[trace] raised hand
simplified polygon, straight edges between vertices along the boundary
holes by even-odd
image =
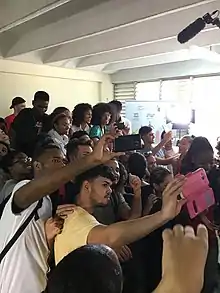
[[[178,200],[178,195],[180,195],[182,191],[183,186],[186,180],[184,176],[178,176],[178,177],[173,180],[173,181],[169,183],[163,193],[162,198],[162,208],[161,210],[164,220],[168,221],[171,220],[177,216],[180,212],[182,208],[186,201],[184,199]]]
[[[134,193],[140,190],[141,190],[141,185],[142,183],[139,177],[131,174],[129,174],[129,183],[134,192]]]
[[[163,258],[162,262],[163,270],[163,274],[162,281],[160,286],[164,288],[163,292],[176,292],[180,293],[185,292],[196,293],[200,293],[202,289],[204,280],[204,272],[208,251],[208,233],[206,228],[203,224],[198,226],[196,236],[192,227],[187,226],[185,228],[180,225],[176,225],[173,230],[164,230],[163,237],[164,242],[163,247]]]
[[[63,224],[64,224],[64,220],[58,217],[54,217],[56,218],[49,218],[45,223],[45,233],[48,244],[51,249],[54,240],[56,236],[62,232]]]
[[[93,161],[97,163],[103,164],[109,161],[115,157],[118,157],[124,154],[125,153],[117,153],[109,151],[106,146],[115,139],[115,136],[109,135],[104,135],[98,142],[94,148],[94,150],[92,154],[91,155]]]
[[[163,140],[165,143],[166,143],[172,140],[172,131],[168,131],[170,132],[165,133]]]
[[[144,209],[144,215],[149,215],[149,214],[151,211],[154,205],[158,200],[158,197],[154,194],[150,194],[146,202]]]

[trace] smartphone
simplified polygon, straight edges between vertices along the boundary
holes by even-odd
[[[172,131],[173,127],[173,124],[171,123],[167,123],[169,124],[163,125],[164,132],[165,131],[167,133],[171,131]]]
[[[121,130],[125,129],[125,124],[123,122],[119,122],[115,124],[117,125],[115,126],[119,129],[117,130]]]
[[[186,178],[187,178],[186,182],[183,187],[182,196],[184,198],[187,200],[186,204],[190,218],[192,219],[206,210],[215,204],[215,199],[214,194],[212,188],[210,188],[208,179],[206,173],[204,169],[199,169],[194,172],[187,175]]]
[[[121,136],[115,139],[114,144],[114,151],[117,152],[125,152],[129,151],[138,150],[142,148],[141,139],[140,135],[138,134],[136,135],[131,135]]]

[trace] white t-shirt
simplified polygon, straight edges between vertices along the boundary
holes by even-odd
[[[59,147],[64,157],[66,156],[66,145],[68,144],[69,140],[68,136],[66,135],[61,135],[55,130],[53,129],[48,132],[48,133],[53,140],[55,144]]]
[[[85,131],[89,134],[90,129],[90,125],[89,127],[88,123],[84,129],[80,126],[73,125],[72,128],[72,132],[74,133],[78,131]]]
[[[132,124],[130,120],[124,117],[121,117],[121,120],[124,124],[127,129],[129,129],[129,134],[132,134]]]
[[[45,197],[43,200],[42,206],[38,211],[39,220],[33,218],[26,229],[3,259],[0,265],[0,293],[40,293],[46,288],[46,274],[48,270],[47,261],[49,251],[46,239],[44,227],[44,220],[50,218],[53,211],[49,197]],[[13,215],[11,207],[14,193],[23,186],[29,182],[29,180],[25,180],[20,182],[15,186],[10,199],[5,207],[0,223],[0,251],[2,251],[6,245],[13,236],[17,230],[30,214],[36,206],[37,202],[32,205],[17,215]]]

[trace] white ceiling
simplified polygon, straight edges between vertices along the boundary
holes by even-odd
[[[181,45],[176,41],[176,36],[181,30],[198,17],[202,16],[207,12],[211,12],[220,8],[220,0],[95,0],[0,0],[0,56],[7,59],[79,69],[100,71],[107,73],[117,72],[123,69],[142,67],[181,62],[193,59],[203,59],[203,54],[192,54],[188,49],[193,45],[204,47],[215,52],[220,52],[220,30],[210,26],[187,44]],[[219,62],[219,58],[215,58],[215,62]]]

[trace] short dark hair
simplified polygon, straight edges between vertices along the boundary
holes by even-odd
[[[165,129],[161,134],[161,140],[163,140],[166,133]]]
[[[104,114],[104,113],[108,112],[111,113],[111,108],[109,104],[107,103],[99,103],[97,104],[93,107],[92,118],[91,124],[94,125],[101,125],[101,121]]]
[[[73,121],[73,125],[76,125],[78,128],[84,120],[84,116],[86,112],[90,110],[92,111],[92,106],[90,104],[86,103],[81,103],[77,105],[76,105],[73,111],[72,115]]]
[[[117,293],[121,293],[122,285],[122,271],[116,256],[112,250],[106,246],[102,245],[86,245],[75,250],[66,256],[52,272],[49,278],[45,293]]]
[[[150,127],[148,126],[144,126],[140,128],[139,131],[139,135],[142,137],[147,134],[148,134],[154,130]]]
[[[110,106],[112,103],[116,108],[118,112],[121,112],[122,110],[122,103],[119,101],[117,100],[113,100],[109,102]]]
[[[152,151],[147,151],[149,152],[145,152],[144,155],[146,159],[147,159],[152,156],[154,156]]]
[[[140,153],[133,153],[129,156],[128,163],[128,169],[130,173],[137,176],[141,179],[143,179],[146,175],[147,163],[145,157]]]
[[[3,130],[5,134],[8,134],[8,131],[6,122],[4,118],[0,117],[0,129]]]
[[[11,150],[7,155],[3,157],[0,163],[0,167],[7,173],[9,173],[9,168],[13,166],[14,164],[14,162],[17,156],[22,153],[21,151],[13,150]]]
[[[75,155],[76,155],[78,151],[78,147],[81,146],[88,146],[92,147],[92,145],[91,141],[84,141],[80,139],[71,139],[67,145],[66,147],[67,153],[67,160],[70,161],[70,156],[74,154]]]
[[[87,135],[89,136],[87,132],[82,130],[80,130],[75,132],[74,132],[71,137],[71,141],[73,139],[79,139],[84,136]]]
[[[43,91],[37,91],[34,95],[34,101],[42,101],[49,102],[49,94],[47,92]]]
[[[51,122],[52,122],[52,126],[55,126],[53,125],[59,123],[59,120],[66,118],[68,118],[70,120],[72,119],[63,113],[60,114],[59,114],[53,117],[53,118]]]
[[[99,177],[103,177],[108,179],[112,181],[112,183],[115,179],[115,175],[114,172],[111,167],[104,165],[99,165],[99,166],[92,168],[76,177],[76,179],[75,181],[78,188],[79,190],[82,186],[83,182],[87,180],[90,181],[95,179]]]
[[[69,111],[69,109],[65,107],[61,106],[56,108],[55,108],[52,113],[52,114],[57,115],[64,113],[65,111]]]
[[[0,123],[5,124],[6,126],[6,122],[4,118],[0,117]]]
[[[50,150],[56,149],[59,150],[61,149],[56,145],[55,144],[50,142],[48,143],[45,142],[45,144],[40,145],[36,148],[35,148],[33,156],[33,161],[35,161],[39,160],[39,159],[43,154],[44,156],[44,153]]]
[[[54,142],[50,135],[47,133],[41,132],[43,133],[40,133],[37,137],[35,148],[44,147],[45,145],[54,144]]]
[[[155,167],[157,168],[153,169],[150,175],[150,185],[153,187],[154,184],[159,185],[164,182],[165,178],[169,175],[171,175],[171,172],[167,169],[163,167]]]

